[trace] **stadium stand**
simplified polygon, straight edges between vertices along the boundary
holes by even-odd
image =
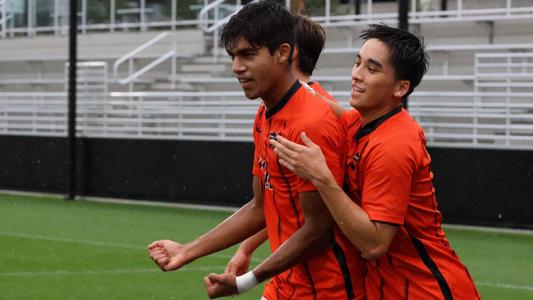
[[[218,204],[241,204],[247,193],[249,159],[245,157],[212,155],[213,143],[223,153],[249,153],[252,123],[258,102],[246,100],[231,70],[231,61],[217,42],[220,30],[230,16],[241,7],[240,1],[220,0],[211,1],[81,0],[79,27],[77,133],[82,142],[80,192],[95,195],[176,201],[222,197],[219,191],[223,189],[225,197]],[[412,0],[409,15],[410,29],[424,34],[431,59],[429,72],[409,100],[409,111],[424,128],[438,175],[449,179],[435,182],[447,195],[442,204],[448,220],[459,221],[466,217],[473,224],[530,224],[531,212],[519,208],[531,206],[523,196],[531,194],[529,183],[509,188],[511,173],[527,181],[533,175],[519,166],[533,154],[533,0],[449,0],[446,11],[435,7],[423,11],[416,0]],[[1,154],[6,156],[0,179],[0,188],[59,192],[64,190],[65,174],[59,166],[65,164],[64,144],[67,136],[67,52],[68,12],[63,1],[44,1],[28,0],[28,6],[20,6],[18,1],[0,0],[0,130]],[[353,3],[324,0],[310,3],[307,8],[312,17],[326,27],[327,43],[313,77],[344,105],[348,106],[350,75],[356,51],[361,46],[357,36],[369,23],[380,22],[396,25],[397,17],[397,1],[361,1],[359,14],[354,13]],[[232,175],[241,174],[238,182],[222,172],[217,179],[206,178],[214,187],[208,191],[194,187],[207,175],[199,171],[220,164]],[[504,207],[502,194],[510,191],[522,202],[522,206]],[[467,179],[450,170],[474,163],[477,169]],[[191,158],[184,162],[177,162],[176,152]],[[181,176],[181,167],[193,175]],[[47,162],[36,170],[35,161]],[[94,7],[100,5],[100,15],[94,13]],[[140,174],[154,174],[149,180]],[[494,164],[502,164],[504,171],[499,170]],[[147,163],[138,166],[139,157]]]

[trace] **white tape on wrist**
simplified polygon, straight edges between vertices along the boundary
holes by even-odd
[[[252,271],[249,271],[249,272],[243,275],[239,276],[236,277],[236,284],[238,292],[239,293],[243,293],[249,290],[259,284],[259,283]]]

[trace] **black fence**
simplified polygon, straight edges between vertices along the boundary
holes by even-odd
[[[78,141],[78,181],[77,191],[79,195],[202,204],[225,206],[240,206],[251,198],[253,144],[246,142],[219,142],[107,139],[82,139]],[[446,223],[468,224],[525,228],[533,228],[533,151],[429,148],[433,160],[432,167],[435,177],[434,182],[440,207]],[[67,138],[0,136],[0,189],[60,193],[66,193],[68,187]]]

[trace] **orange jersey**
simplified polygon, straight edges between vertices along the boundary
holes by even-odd
[[[431,160],[426,148],[426,143],[422,128],[417,124],[405,110],[398,108],[362,127],[358,111],[351,111],[344,114],[342,119],[347,127],[348,147],[346,169],[346,182],[349,195],[369,216],[371,220],[399,225],[398,230],[390,245],[388,252],[377,260],[367,262],[367,273],[365,277],[367,299],[480,299],[474,283],[467,270],[449,244],[441,227],[442,216],[437,207],[435,192],[432,182],[433,175],[430,169]]]
[[[266,225],[271,248],[273,252],[291,236],[303,226],[305,219],[300,204],[299,193],[317,190],[311,182],[302,179],[280,164],[277,156],[269,144],[270,136],[279,135],[301,144],[300,134],[304,130],[313,141],[321,146],[329,167],[340,183],[343,178],[343,152],[339,151],[343,147],[345,134],[340,123],[327,104],[307,90],[297,81],[278,104],[268,111],[263,104],[259,107],[254,124],[254,140],[255,148],[253,174],[261,179]],[[336,227],[335,233],[328,248],[313,255],[273,278],[265,287],[264,297],[269,300],[286,299],[329,299],[333,300],[346,299],[364,299],[364,289],[362,261],[358,252]]]

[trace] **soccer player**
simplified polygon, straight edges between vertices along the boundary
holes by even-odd
[[[327,163],[340,183],[342,179],[342,163],[338,149],[343,146],[343,132],[337,118],[326,103],[306,90],[295,77],[290,66],[294,44],[294,20],[291,14],[281,6],[269,1],[259,1],[247,5],[232,17],[224,29],[220,40],[233,60],[232,67],[247,98],[254,99],[261,98],[263,102],[258,110],[253,130],[254,136],[253,188],[254,198],[226,220],[207,233],[186,244],[182,244],[168,240],[156,241],[149,245],[150,258],[164,271],[175,270],[198,258],[238,243],[266,227],[272,254],[255,269],[241,276],[229,274],[211,274],[204,279],[209,297],[214,298],[242,293],[268,278],[274,277],[265,288],[263,296],[266,300],[285,299],[352,299],[364,294],[363,285],[359,279],[362,275],[352,276],[352,272],[361,272],[360,260],[345,254],[356,250],[336,227],[316,189],[309,181],[303,180],[279,164],[275,155],[268,142],[270,137],[280,134],[300,143],[300,133],[305,131],[323,147]]]
[[[294,15],[295,20],[296,44],[292,67],[294,73],[297,79],[301,82],[307,84],[312,93],[327,101],[336,101],[326,90],[322,88],[318,82],[311,80],[312,75],[325,44],[326,36],[324,30],[319,24],[304,16],[298,15]],[[228,263],[225,271],[234,275],[243,275],[248,269],[253,253],[257,247],[267,240],[267,234],[266,230],[262,230],[242,243],[236,253]],[[335,105],[341,107],[339,109],[343,110],[342,106]]]
[[[359,250],[366,261],[368,272],[365,276],[367,299],[480,299],[475,285],[466,268],[452,249],[441,227],[442,216],[437,207],[430,166],[431,159],[427,151],[423,130],[401,106],[402,98],[410,94],[420,82],[428,66],[428,59],[422,41],[411,33],[380,24],[370,26],[361,36],[365,42],[359,53],[352,71],[352,87],[350,105],[357,109],[348,112],[342,116],[348,127],[346,165],[347,169],[346,184],[348,188],[346,192],[338,185],[325,163],[320,150],[321,146],[312,142],[312,138],[302,134],[303,145],[294,143],[278,135],[271,143],[278,155],[280,163],[300,176],[309,180],[316,186],[337,224]]]

